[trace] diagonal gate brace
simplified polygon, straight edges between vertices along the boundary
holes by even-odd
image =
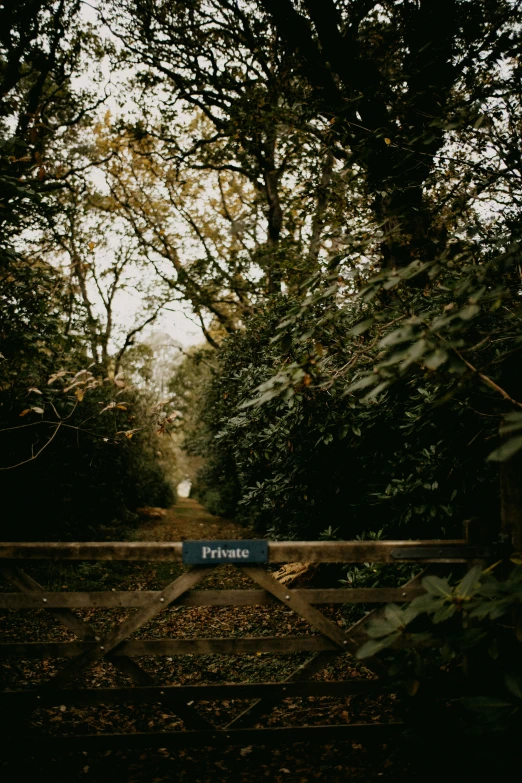
[[[285,681],[289,682],[302,680],[312,676],[326,667],[343,651],[355,652],[365,638],[365,628],[368,622],[384,613],[383,607],[378,607],[369,613],[343,633],[337,626],[314,609],[302,599],[305,606],[299,602],[300,612],[298,608],[298,596],[275,579],[272,575],[260,568],[242,566],[242,569],[255,581],[269,591],[285,604],[293,608],[313,625],[324,633],[325,625],[319,626],[319,619],[314,615],[314,623],[307,607],[318,614],[332,627],[336,637],[336,643],[342,636],[342,643],[338,653],[333,651],[324,651],[315,654],[290,674]],[[240,726],[251,726],[270,711],[280,702],[280,698],[263,698],[255,701],[223,728],[228,729]],[[381,676],[387,676],[387,666],[374,656],[370,661],[364,663],[365,668],[370,668]],[[426,573],[426,569],[405,584],[402,589],[418,587]],[[348,645],[344,644],[345,640],[349,641]],[[302,612],[306,610],[307,615]]]
[[[242,566],[242,570],[262,587],[271,593],[285,605],[289,607],[306,620],[315,628],[334,642],[339,645],[340,651],[355,653],[360,645],[333,622],[301,596],[288,589],[276,579],[267,571],[260,567]],[[377,674],[384,677],[387,673],[387,667],[378,659],[374,658],[365,665]]]
[[[51,679],[49,685],[62,688],[85,668],[92,665],[106,656],[133,633],[160,613],[173,601],[196,584],[211,570],[212,566],[196,566],[173,582],[157,595],[152,598],[150,602],[134,613],[105,636],[96,647],[85,652],[75,658]]]
[[[96,629],[69,609],[45,609],[81,639],[87,641],[98,641],[102,644],[101,640]],[[132,658],[125,656],[112,656],[108,653],[107,657],[113,665],[132,680],[135,684],[143,686],[151,686],[156,685],[155,679],[136,662]],[[8,581],[24,592],[46,592],[44,588],[35,580],[18,567],[8,566],[3,566],[0,571]],[[169,705],[174,712],[180,717],[189,729],[214,729],[213,725],[191,706],[180,702],[172,703],[172,700]],[[162,602],[161,606],[167,605]]]

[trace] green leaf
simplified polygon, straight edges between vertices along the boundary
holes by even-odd
[[[502,462],[507,460],[522,449],[522,436],[518,436],[510,439],[505,442],[498,448],[488,455],[487,460],[492,461]]]
[[[372,638],[382,638],[397,630],[399,626],[393,623],[389,622],[387,618],[378,618],[371,621],[366,630],[367,635]]]
[[[440,366],[448,359],[448,355],[446,351],[441,349],[437,349],[424,360],[424,366],[432,370],[436,370]]]
[[[462,320],[469,320],[471,319],[480,312],[480,307],[475,304],[470,304],[462,309],[458,314]]]
[[[405,367],[414,362],[420,359],[423,355],[426,349],[427,345],[426,341],[422,338],[418,340],[406,351],[404,360],[402,365]]]
[[[389,381],[385,381],[380,383],[372,390],[365,395],[362,399],[363,402],[369,402],[375,400],[378,396],[383,391],[390,386],[391,382]]]
[[[432,612],[441,607],[441,598],[429,593],[417,597],[411,602],[408,608],[408,611],[412,611],[418,614]]]
[[[522,425],[522,412],[515,412],[517,411],[508,413],[504,416],[504,421],[513,422],[518,422]]]
[[[508,690],[518,699],[522,699],[522,678],[509,674],[505,675],[505,683]]]
[[[347,331],[348,335],[356,336],[362,334],[369,329],[374,322],[374,317],[363,320]]]
[[[430,575],[422,579],[422,585],[427,592],[432,595],[452,599],[453,595],[452,590],[447,580],[434,575]]]
[[[355,655],[356,658],[361,659],[373,656],[378,652],[386,647],[390,646],[401,634],[397,632],[380,639],[372,639],[364,643],[357,651]]]
[[[394,287],[399,283],[400,283],[402,278],[399,276],[391,276],[383,285],[384,290],[389,290]]]
[[[374,384],[378,380],[378,376],[375,374],[369,374],[364,376],[357,381],[352,384],[348,387],[347,392],[350,392],[365,388]]]
[[[461,700],[462,704],[468,709],[475,711],[491,710],[495,710],[508,708],[512,708],[512,704],[494,696],[479,696],[475,697],[469,697]]]
[[[398,605],[392,603],[386,605],[384,609],[384,614],[386,619],[394,629],[398,629],[404,627],[404,620],[402,611]]]
[[[413,332],[410,326],[406,326],[395,330],[384,337],[379,343],[379,347],[383,348],[401,343],[410,340],[413,336]]]
[[[473,593],[474,589],[479,582],[482,570],[479,566],[475,566],[466,574],[457,586],[457,593],[460,597],[465,598],[469,597]]]
[[[502,436],[518,431],[522,429],[522,413],[514,412],[505,416],[502,423],[500,428],[500,432],[501,436]]]
[[[433,615],[432,620],[434,624],[438,624],[444,622],[452,617],[455,613],[457,609],[456,605],[452,603],[450,604],[445,604]]]

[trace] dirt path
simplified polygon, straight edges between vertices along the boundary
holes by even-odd
[[[396,780],[386,744],[370,748],[352,742],[326,746],[294,745],[284,748],[238,747],[177,751],[158,750],[125,752],[89,754],[71,753],[57,761],[28,756],[14,765],[0,761],[0,777],[3,783],[48,774],[50,762],[55,780],[110,781],[114,783],[153,783],[161,781],[189,781],[193,783],[219,783],[223,781],[310,783],[317,780],[339,783],[346,780]],[[208,607],[170,606],[133,638],[179,638],[314,634],[313,629],[284,606]],[[257,655],[206,655],[136,658],[137,662],[162,685],[282,681],[309,656],[305,653]],[[176,731],[184,729],[182,721],[162,705],[124,705],[112,707],[36,709],[31,718],[31,731],[45,734],[76,734],[121,732]],[[94,563],[90,564],[38,566],[27,570],[50,590],[106,590],[157,589],[167,585],[186,568],[178,563]],[[385,721],[391,713],[389,696],[370,700],[355,696],[343,698],[285,699],[263,724],[271,726],[327,725],[331,723]],[[146,519],[131,534],[132,539],[168,541],[255,537],[250,530],[208,513],[193,499],[182,499],[158,519]],[[73,636],[43,610],[0,616],[0,634],[4,641],[73,640]],[[45,680],[63,665],[61,661],[17,661],[3,667],[3,688],[30,688]],[[105,660],[92,667],[76,681],[75,687],[111,687],[131,684]],[[236,567],[226,565],[215,568],[201,586],[215,589],[252,587],[251,583]],[[221,726],[247,707],[244,701],[197,703],[200,713]],[[126,616],[127,611],[90,609],[77,612],[103,634]],[[349,656],[339,656],[337,662],[316,676],[320,679],[340,679],[360,675]],[[344,625],[341,607],[322,609],[338,624]]]
[[[175,506],[167,510],[161,518],[143,522],[140,526],[137,537],[142,540],[171,541],[180,541],[193,539],[218,538],[249,538],[252,532],[236,523],[208,513],[197,501],[191,498],[180,498]]]

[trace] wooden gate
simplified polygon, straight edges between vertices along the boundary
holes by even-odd
[[[398,588],[289,589],[271,574],[270,564],[295,563],[461,563],[473,565],[490,556],[488,549],[465,540],[425,541],[269,542],[268,565],[238,565],[253,583],[253,589],[229,590],[193,589],[215,566],[195,565],[159,591],[49,592],[19,566],[36,561],[149,561],[181,563],[183,544],[139,542],[89,543],[0,543],[0,573],[18,591],[0,593],[0,610],[45,609],[78,638],[74,641],[3,642],[0,646],[0,659],[65,659],[65,665],[35,689],[0,692],[0,704],[5,720],[4,736],[30,742],[32,748],[64,745],[64,749],[94,750],[109,748],[269,744],[276,742],[322,741],[367,739],[402,730],[402,723],[355,723],[284,728],[258,725],[281,700],[293,697],[345,697],[349,694],[376,694],[385,690],[386,667],[377,656],[365,661],[366,676],[331,682],[311,679],[339,655],[353,655],[366,638],[365,625],[383,608],[377,607],[349,629],[341,627],[316,607],[329,604],[408,602],[423,592],[420,574]],[[266,605],[279,603],[306,620],[317,633],[313,635],[210,638],[129,639],[140,628],[172,606],[227,606]],[[296,651],[310,653],[310,657],[283,681],[249,684],[161,685],[136,662],[135,657],[269,653],[291,653]],[[94,734],[61,737],[27,735],[27,721],[34,709],[62,705],[130,704],[156,704],[182,718],[185,730],[119,734]],[[75,688],[75,680],[84,670],[105,658],[134,682],[133,687]],[[135,608],[125,620],[103,635],[72,610],[77,608]],[[247,700],[249,704],[239,715],[225,725],[219,725],[197,710],[198,701]]]

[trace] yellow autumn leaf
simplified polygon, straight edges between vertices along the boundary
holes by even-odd
[[[96,244],[95,242],[91,241],[88,246],[89,248],[89,250],[93,250],[95,248]]]
[[[384,140],[387,145],[390,145],[391,143],[391,139],[386,137],[385,136]]]
[[[19,414],[21,418],[23,416],[24,416],[31,411],[31,408],[27,408]]]

